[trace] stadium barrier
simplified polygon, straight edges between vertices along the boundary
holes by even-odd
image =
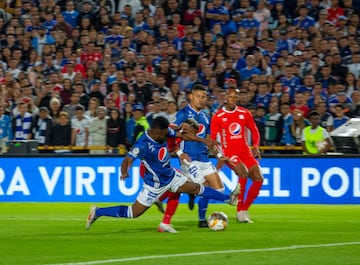
[[[124,181],[120,179],[120,165],[124,156],[116,155],[96,155],[80,154],[62,155],[32,154],[34,155],[12,156],[4,155],[0,157],[0,202],[133,202],[142,186],[142,180],[139,174],[139,160],[135,161],[129,173],[132,176]],[[360,204],[360,155],[313,156],[293,155],[265,155],[261,161],[261,166],[264,177],[264,183],[256,203],[267,204]],[[227,193],[236,185],[238,178],[226,165],[219,171]],[[177,158],[172,158],[171,163],[175,168],[180,166]],[[188,196],[181,196],[181,202],[187,202]],[[212,162],[216,164],[216,158],[211,158]]]

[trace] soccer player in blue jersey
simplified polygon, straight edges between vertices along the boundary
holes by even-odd
[[[121,165],[121,180],[128,177],[128,171],[132,164],[133,160],[140,158],[146,168],[144,176],[144,183],[142,191],[138,195],[136,201],[130,206],[121,205],[117,206],[101,208],[92,205],[86,223],[87,231],[99,217],[104,216],[123,218],[135,218],[141,215],[164,193],[168,190],[173,192],[188,193],[199,195],[205,198],[219,200],[233,205],[237,205],[237,198],[239,191],[238,185],[230,195],[226,195],[213,189],[191,181],[181,172],[171,167],[169,154],[166,141],[168,137],[182,137],[188,140],[198,140],[204,142],[208,142],[186,132],[177,132],[169,127],[169,123],[167,119],[162,116],[155,118],[150,128],[141,136],[128,153]],[[180,159],[185,159],[186,154],[180,154]]]
[[[224,187],[215,167],[210,161],[208,156],[209,152],[207,145],[201,142],[190,141],[186,141],[181,142],[180,147],[181,151],[187,154],[190,158],[192,162],[190,163],[197,165],[200,169],[202,176],[197,178],[201,179],[197,182],[205,184],[220,192],[224,192]],[[190,104],[178,111],[175,122],[174,123],[179,126],[188,119],[194,119],[199,125],[197,136],[204,139],[209,139],[210,131],[210,117],[202,110],[205,106],[207,97],[205,88],[200,83],[193,86],[191,94],[189,95],[190,99]],[[199,227],[208,227],[206,219],[206,211],[210,200],[204,196],[200,196],[198,203]],[[187,164],[182,164],[182,171],[191,176],[190,168]]]

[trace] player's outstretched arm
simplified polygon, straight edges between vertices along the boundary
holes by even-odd
[[[132,164],[133,160],[134,159],[128,156],[126,156],[121,165],[121,177],[119,178],[124,179],[128,177],[129,177],[128,171]]]

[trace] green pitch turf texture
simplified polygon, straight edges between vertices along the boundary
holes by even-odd
[[[0,203],[0,264],[22,265],[45,264],[85,265],[106,264],[182,265],[186,264],[197,265],[224,264],[255,265],[303,264],[330,265],[336,264],[343,265],[360,265],[360,206],[320,205],[253,205],[250,212],[255,224],[240,224],[235,221],[235,207],[219,204],[210,205],[209,212],[223,210],[230,218],[228,229],[221,232],[214,232],[206,228],[198,229],[197,224],[197,212],[188,210],[186,205],[181,205],[173,219],[173,224],[179,234],[159,233],[156,229],[162,217],[155,206],[138,219],[131,220],[102,217],[95,223],[90,231],[85,231],[84,226],[90,203]],[[98,204],[103,207],[110,204]]]

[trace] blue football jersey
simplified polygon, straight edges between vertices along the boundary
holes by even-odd
[[[199,129],[197,135],[200,138],[206,138],[210,133],[210,120],[208,115],[204,111],[196,112],[193,108],[189,105],[182,109],[177,112],[176,119],[174,123],[179,126],[185,121],[191,117],[199,123]],[[183,151],[188,154],[191,159],[204,162],[209,162],[208,153],[208,147],[204,143],[192,141],[182,141],[180,146]]]
[[[128,153],[127,156],[128,156],[134,159],[138,158],[141,159],[146,169],[144,176],[144,182],[149,185],[153,187],[158,188],[166,185],[170,183],[175,174],[174,169],[170,165],[170,155],[167,146],[167,141],[160,143],[157,142],[150,137],[146,131],[136,142]],[[168,131],[168,137],[175,137],[176,133],[173,129],[169,128]]]

